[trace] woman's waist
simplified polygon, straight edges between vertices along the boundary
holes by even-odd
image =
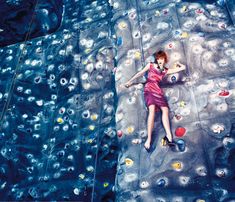
[[[146,85],[144,87],[144,91],[151,91],[155,92],[158,91],[162,91],[162,90],[159,85],[153,84],[154,85],[150,85],[153,83],[146,83]]]

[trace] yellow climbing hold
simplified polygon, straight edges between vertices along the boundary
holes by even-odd
[[[104,188],[108,187],[109,185],[109,183],[108,182],[104,182],[103,184]]]
[[[155,16],[160,16],[160,11],[158,10],[155,11]]]
[[[85,49],[85,53],[87,54],[91,52],[91,49],[89,48],[87,49]]]
[[[120,22],[118,26],[120,30],[121,29],[126,29],[127,27],[127,23],[122,21],[123,22]]]
[[[79,177],[80,179],[84,179],[85,177],[85,175],[84,174],[80,174]]]
[[[91,144],[92,142],[93,144],[93,139],[88,139],[87,142]]]
[[[134,161],[129,158],[126,158],[125,161],[126,166],[130,166],[129,167],[133,165],[134,162],[132,162]]]
[[[141,53],[138,51],[136,51],[134,55],[135,59],[140,59],[141,57]]]
[[[127,133],[129,134],[133,133],[134,129],[134,127],[133,126],[129,126],[127,129]]]
[[[197,199],[196,202],[207,202],[205,200],[201,199]]]
[[[95,126],[94,125],[90,125],[89,128],[89,129],[93,131],[95,128]]]
[[[182,12],[186,12],[187,10],[187,6],[183,6],[181,10]]]
[[[181,38],[187,38],[188,37],[188,33],[187,32],[183,32],[181,35]]]
[[[171,164],[172,168],[177,169],[175,170],[180,170],[182,168],[182,164],[179,162],[175,162]]]
[[[96,114],[92,114],[91,116],[91,120],[95,121],[96,119],[97,121],[98,115]]]
[[[185,107],[186,104],[185,101],[180,101],[179,104],[180,107]]]
[[[61,117],[57,119],[57,122],[60,124],[62,124],[64,121]]]

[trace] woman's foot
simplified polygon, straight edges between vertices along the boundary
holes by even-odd
[[[150,142],[152,142],[148,139],[147,139],[144,145],[145,149],[148,150],[150,149]]]
[[[169,146],[175,146],[176,144],[173,140],[169,141],[169,140],[165,135],[164,138],[162,140],[162,145],[164,146],[168,145]]]

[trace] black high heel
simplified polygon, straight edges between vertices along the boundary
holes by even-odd
[[[168,138],[165,136],[164,137],[162,140],[162,145],[164,146],[168,145],[169,146],[175,146],[176,144],[172,139],[172,142],[170,142]]]

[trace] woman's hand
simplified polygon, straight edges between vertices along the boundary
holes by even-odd
[[[187,67],[179,62],[175,62],[173,66],[173,68],[180,68],[181,70],[185,70],[186,68]]]
[[[129,81],[127,82],[123,85],[127,88],[128,88],[133,84]]]
[[[128,88],[133,84],[131,82],[127,82],[125,83],[120,85],[120,87],[121,89]]]

